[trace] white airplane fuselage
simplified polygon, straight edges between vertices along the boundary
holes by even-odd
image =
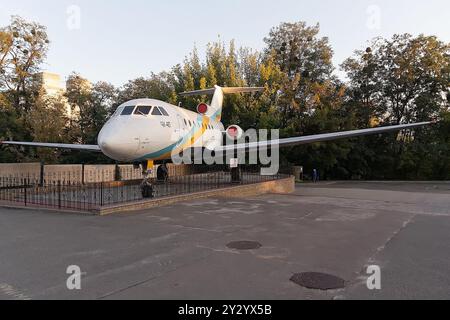
[[[98,136],[98,144],[102,152],[107,156],[117,161],[132,162],[167,160],[171,158],[173,152],[179,152],[192,147],[206,148],[212,150],[222,144],[224,126],[219,120],[220,116],[208,117],[165,102],[153,99],[136,99],[122,104],[104,126]],[[147,115],[139,112],[139,107],[146,112],[150,111]],[[129,115],[131,107],[135,107]],[[159,108],[159,112],[154,109]],[[124,111],[127,107],[128,112]]]

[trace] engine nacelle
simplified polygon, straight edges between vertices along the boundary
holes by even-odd
[[[226,135],[228,138],[229,139],[233,140],[237,140],[241,138],[243,136],[244,132],[242,128],[236,125],[230,125],[226,130]]]
[[[204,115],[208,112],[209,108],[209,106],[205,103],[200,103],[197,107],[197,112],[200,114]]]

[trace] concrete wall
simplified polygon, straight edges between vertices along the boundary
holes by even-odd
[[[55,183],[59,181],[69,182],[80,183],[82,178],[82,165],[49,165],[44,167],[44,181],[47,183]]]
[[[115,179],[115,165],[85,165],[84,170],[85,183],[108,182],[114,181]]]
[[[126,181],[131,180],[138,180],[142,179],[142,169],[140,168],[136,169],[135,170],[133,165],[120,165],[120,171],[121,179]]]
[[[72,165],[44,165],[44,179],[46,183],[56,183],[60,181],[79,183],[83,182],[83,166],[80,164]],[[40,163],[27,163],[19,164],[16,163],[12,164],[0,164],[0,181],[2,177],[23,178],[29,178],[33,181],[39,181],[41,167]],[[110,182],[115,180],[115,165],[84,165],[84,183]],[[134,169],[133,165],[119,165],[121,180],[138,180],[142,179],[142,169]],[[172,164],[168,164],[169,175],[174,176],[181,176],[189,174],[191,171],[189,165],[184,165],[176,166]],[[156,178],[156,170],[158,166],[157,165],[151,177]]]
[[[24,173],[32,175],[39,175],[40,173],[40,163],[31,163],[17,164],[13,163],[15,164],[0,164],[0,176],[3,177],[18,176],[22,176]]]
[[[40,163],[28,163],[24,164],[0,164],[0,187],[4,187],[4,186],[20,184],[22,179],[30,179],[30,181],[39,181],[40,177],[40,171],[41,167]]]

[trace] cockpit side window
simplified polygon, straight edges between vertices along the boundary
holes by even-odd
[[[164,116],[169,116],[169,114],[167,112],[163,107],[159,107],[160,110]]]
[[[121,114],[122,116],[131,115],[132,115],[135,108],[135,106],[125,106]]]
[[[134,114],[137,115],[141,115],[145,116],[149,114],[152,108],[152,106],[138,106],[135,111]]]
[[[159,108],[158,107],[154,107],[153,112],[152,110],[152,115],[161,116],[162,116],[162,114]]]

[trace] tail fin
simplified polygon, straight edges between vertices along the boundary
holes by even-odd
[[[224,94],[250,93],[255,92],[260,92],[265,89],[262,87],[223,87],[215,86],[215,88],[186,92],[180,93],[181,96],[209,95],[213,95],[212,102],[211,100],[210,108],[205,115],[217,121],[220,121],[222,116],[222,111],[224,96]]]

